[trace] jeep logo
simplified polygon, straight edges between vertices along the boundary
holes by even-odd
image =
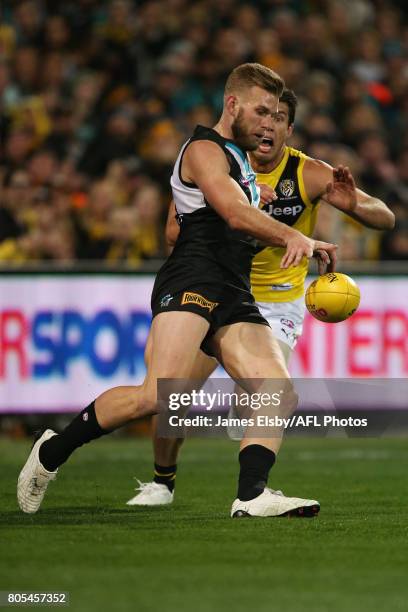
[[[304,204],[298,204],[291,206],[277,206],[274,204],[268,204],[262,209],[269,215],[278,220],[291,226],[296,222],[305,208]]]

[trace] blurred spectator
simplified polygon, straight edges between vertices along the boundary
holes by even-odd
[[[40,61],[39,50],[32,46],[21,46],[16,49],[14,56],[14,62],[13,71],[15,79],[15,82],[18,88],[20,99],[28,95],[36,92],[39,84],[39,71]]]
[[[50,184],[57,170],[58,162],[56,156],[49,150],[44,149],[35,152],[31,158],[27,165],[30,181],[33,186],[40,185],[46,185]]]
[[[367,134],[363,134],[360,139],[357,148],[361,163],[361,180],[368,190],[375,192],[385,200],[389,191],[390,184],[396,181],[398,176],[398,171],[396,165],[391,161],[385,138],[381,133],[375,132],[368,132]]]
[[[45,24],[44,37],[44,43],[46,48],[55,51],[63,51],[68,49],[71,43],[71,34],[70,27],[66,18],[64,15],[54,14],[56,15],[50,15]]]
[[[373,30],[368,30],[360,33],[356,41],[356,45],[355,54],[356,58],[351,64],[351,71],[364,82],[381,82],[385,76],[385,68],[382,54],[381,41],[380,36]]]
[[[0,202],[0,243],[8,238],[16,238],[24,231],[23,213],[29,207],[30,201],[30,183],[28,174],[25,171],[21,170],[13,173],[4,179],[2,198]]]
[[[24,176],[15,174],[8,196],[8,207],[3,210],[9,210],[13,208],[13,204],[19,206],[15,216],[20,222],[0,244],[0,261],[5,261],[21,263],[30,263],[40,259],[67,262],[73,261],[75,255],[74,248],[74,236],[71,225],[65,215],[61,215],[59,208],[53,205],[52,194],[49,189],[42,187],[32,190],[29,203],[23,203],[17,198],[13,202],[14,190],[21,187],[16,186],[25,180]]]
[[[305,94],[309,108],[309,113],[319,112],[333,117],[336,109],[335,102],[336,94],[335,85],[335,81],[329,73],[321,71],[314,71],[310,73]]]
[[[144,260],[160,257],[164,227],[161,222],[162,208],[160,194],[157,188],[152,185],[145,185],[135,196],[130,206],[112,210],[109,218],[110,234],[111,241],[106,257],[110,261],[125,261],[129,263],[137,264]]]
[[[135,153],[136,144],[135,131],[136,128],[134,115],[130,109],[120,107],[107,118],[105,126],[99,131],[84,152],[78,166],[81,171],[93,177],[102,177],[106,172],[109,162],[114,159],[123,159]]]
[[[41,44],[43,24],[43,15],[39,3],[35,0],[26,0],[15,4],[16,5],[13,16],[19,44],[31,44],[34,46],[40,46]]]
[[[254,39],[254,53],[256,61],[278,72],[280,72],[285,61],[285,58],[281,51],[280,40],[276,32],[273,28],[259,29],[256,37]]]
[[[110,244],[110,217],[112,212],[115,207],[115,191],[109,183],[102,181],[93,184],[90,191],[88,201],[84,209],[80,210],[76,219],[77,239],[77,247],[76,251],[79,258],[88,260],[95,259],[102,259],[106,257]]]
[[[62,1],[21,0],[1,3],[0,38],[0,261],[17,262],[43,260],[106,259],[113,262],[124,261],[134,264],[166,254],[162,234],[170,195],[169,177],[181,144],[188,138],[197,123],[212,126],[222,108],[225,77],[235,65],[244,61],[258,61],[278,71],[296,92],[300,101],[292,145],[335,165],[348,164],[362,188],[387,201],[397,216],[396,231],[380,237],[322,206],[318,229],[320,236],[340,243],[342,259],[381,258],[408,258],[408,34],[402,1],[346,0],[264,0],[254,3],[238,0],[203,0],[197,3],[186,0],[70,0]]]

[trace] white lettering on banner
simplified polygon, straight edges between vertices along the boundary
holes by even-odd
[[[77,411],[109,387],[141,383],[145,374],[144,349],[151,322],[150,299],[154,277],[77,276],[67,277],[51,276],[0,277],[0,412]]]
[[[15,276],[0,276],[0,412],[78,411],[106,389],[118,385],[140,384],[145,374],[144,349],[151,319],[150,298],[154,278],[123,276]],[[335,378],[354,377],[391,378],[408,377],[408,278],[357,278],[362,298],[359,310],[346,322],[335,324],[324,324],[307,315],[302,336],[299,340],[291,361],[291,374],[299,378]],[[218,368],[215,376],[223,376]]]

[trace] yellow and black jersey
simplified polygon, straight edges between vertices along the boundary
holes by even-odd
[[[306,192],[303,177],[303,167],[308,157],[300,151],[289,147],[285,147],[285,153],[279,165],[271,172],[266,174],[257,173],[257,183],[266,184],[274,189],[278,197],[272,204],[267,204],[263,208],[272,218],[291,226],[310,237],[313,232],[316,221],[317,211],[317,202],[310,201]],[[283,270],[279,267],[286,248],[276,247],[266,247],[256,255],[252,262],[251,279],[252,292],[256,300],[260,302],[285,302],[294,300],[302,296],[304,292],[304,283],[308,268],[308,260],[305,256],[300,265]]]

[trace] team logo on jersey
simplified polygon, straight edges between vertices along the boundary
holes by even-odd
[[[173,298],[174,297],[169,294],[167,294],[161,299],[160,303],[160,307],[167,307]]]
[[[289,198],[282,197],[277,201],[272,204],[268,204],[263,207],[263,211],[265,212],[277,220],[282,222],[290,226],[294,225],[300,217],[306,207],[302,201],[296,196],[292,196]],[[294,200],[293,203],[287,202],[288,199]]]
[[[246,177],[242,176],[239,178],[239,182],[242,186],[247,187],[249,186],[251,181]]]
[[[203,308],[207,308],[212,313],[213,309],[219,305],[219,303],[209,301],[201,295],[197,293],[189,292],[184,292],[181,301],[181,305],[190,304],[195,304]]]
[[[293,180],[291,179],[287,179],[280,181],[278,187],[283,196],[288,197],[292,196],[295,190],[295,184]]]

